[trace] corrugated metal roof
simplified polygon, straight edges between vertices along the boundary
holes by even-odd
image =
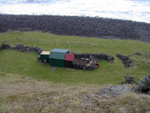
[[[62,53],[66,53],[70,50],[66,49],[60,49],[54,48],[56,49],[51,50],[51,52],[57,52]]]
[[[66,52],[67,53],[69,53],[69,50],[67,49],[54,49],[52,50],[51,51],[49,57],[49,58],[56,59],[64,60]]]
[[[49,55],[50,53],[50,51],[42,51],[41,55]]]
[[[74,54],[72,54],[66,53],[65,56],[64,60],[69,61],[73,61]]]
[[[51,52],[49,56],[49,58],[53,59],[57,59],[64,60],[65,56],[65,53],[53,52]]]

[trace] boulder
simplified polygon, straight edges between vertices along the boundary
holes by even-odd
[[[142,91],[140,92],[148,93],[150,90],[150,76],[144,76],[142,80],[136,89],[137,90]]]
[[[104,88],[100,90],[97,94],[100,95],[104,95],[113,96],[120,95],[125,93],[129,93],[132,92],[132,89],[128,88],[130,87],[128,86],[124,84],[124,85],[111,86],[107,87]]]

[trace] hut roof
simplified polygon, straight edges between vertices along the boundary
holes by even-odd
[[[67,49],[56,49],[56,48],[50,51],[53,52],[66,53],[70,51]]]
[[[66,52],[67,53],[69,53],[69,50],[67,49],[55,49],[51,50],[49,57],[49,58],[54,59],[59,59],[64,60]]]
[[[72,54],[66,53],[65,56],[64,60],[69,61],[73,61],[74,54]]]
[[[41,55],[49,55],[50,53],[50,51],[42,51]]]

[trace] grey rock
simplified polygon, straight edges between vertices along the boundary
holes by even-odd
[[[100,95],[107,95],[111,96],[120,95],[125,93],[129,93],[132,92],[132,89],[128,88],[130,87],[126,85],[120,85],[116,86],[112,86],[106,87],[100,90],[97,94]]]
[[[141,91],[142,92],[148,93],[150,90],[150,76],[144,76],[142,80],[136,89],[137,90]]]

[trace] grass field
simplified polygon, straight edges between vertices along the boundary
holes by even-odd
[[[5,43],[14,46],[21,44],[28,46],[38,47],[46,51],[49,51],[55,48],[68,49],[72,52],[81,53],[94,53],[99,54],[104,53],[113,56],[115,59],[113,63],[109,63],[105,61],[100,61],[100,67],[93,71],[87,71],[70,69],[64,68],[52,67],[48,65],[41,63],[37,62],[38,54],[34,53],[23,53],[18,51],[12,50],[4,50],[0,52],[0,113],[63,113],[85,113],[89,112],[104,113],[108,112],[117,113],[128,113],[130,112],[137,113],[149,112],[150,110],[149,103],[150,105],[150,96],[148,95],[131,93],[118,96],[114,97],[95,95],[102,88],[111,85],[116,85],[123,81],[125,81],[124,76],[127,75],[136,77],[136,81],[139,82],[141,78],[145,75],[149,75],[150,71],[150,44],[137,41],[128,40],[91,38],[80,37],[66,36],[61,36],[55,35],[48,33],[43,33],[38,31],[30,32],[24,32],[22,33],[18,31],[10,31],[6,33],[0,33],[0,45]],[[125,55],[130,55],[130,57],[133,61],[133,67],[126,69],[120,60],[116,56],[117,53]],[[141,55],[135,55],[133,54],[140,51]]]
[[[105,61],[100,61],[100,67],[93,71],[88,71],[76,70],[64,68],[57,68],[37,62],[38,55],[34,53],[22,53],[18,51],[12,50],[4,50],[0,52],[0,72],[7,73],[17,74],[25,76],[34,78],[38,80],[45,80],[50,81],[56,83],[76,83],[97,84],[101,85],[106,84],[117,84],[122,81],[124,81],[124,76],[127,74],[138,78],[135,79],[139,82],[140,78],[144,75],[149,75],[150,71],[150,64],[143,64],[143,61],[150,61],[149,59],[146,59],[144,54],[141,56],[136,56],[131,54],[137,52],[149,52],[150,44],[137,41],[126,40],[108,39],[87,38],[83,37],[63,36],[54,35],[49,33],[35,32],[26,32],[22,33],[18,31],[13,32],[0,33],[0,44],[5,43],[14,46],[18,44],[22,44],[28,46],[32,46],[41,48],[44,50],[49,51],[55,48],[69,49],[70,45],[70,52],[83,53],[97,53],[99,54],[104,53],[111,56],[115,57],[114,63],[109,63]],[[130,58],[135,61],[134,66],[128,69],[124,68],[122,63],[116,56],[117,52],[124,55],[133,55]],[[146,66],[143,69],[143,65]]]

